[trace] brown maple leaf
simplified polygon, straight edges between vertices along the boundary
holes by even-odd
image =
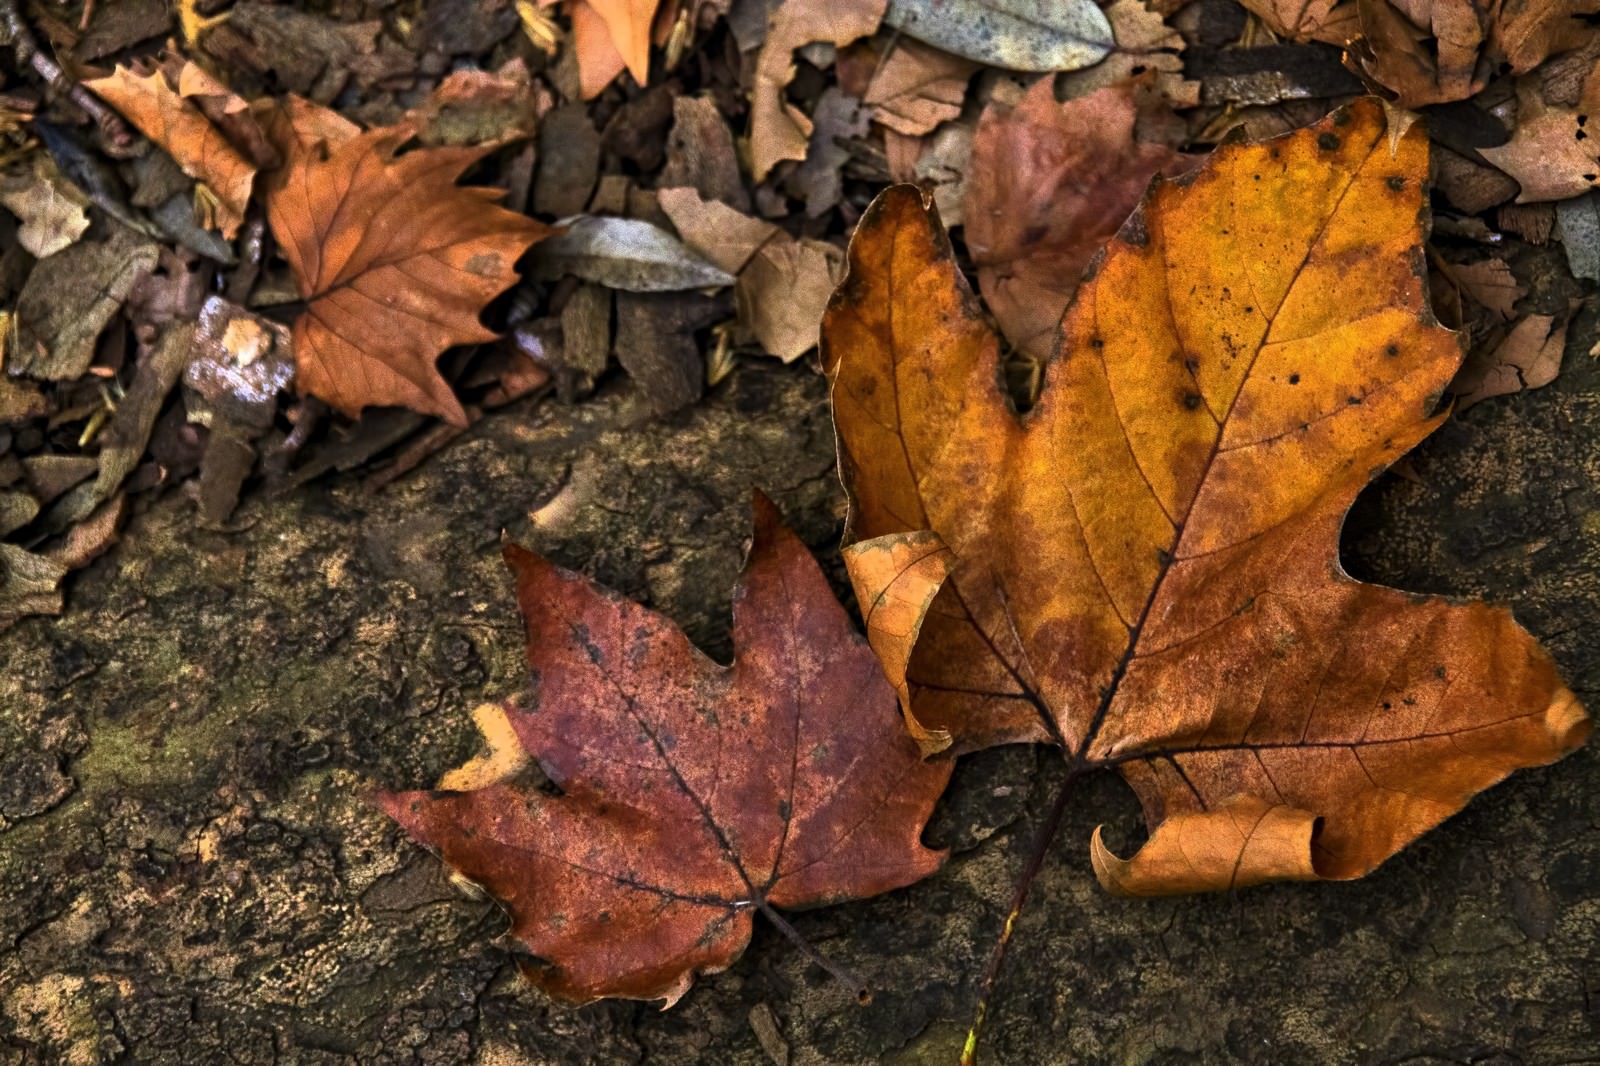
[[[1428,142],[1415,127],[1391,149],[1380,106],[1369,98],[1307,129],[1258,145],[1223,145],[1200,172],[1156,187],[1095,264],[1062,323],[1064,339],[1035,408],[1018,418],[997,386],[998,347],[964,286],[936,217],[909,186],[887,191],[865,216],[851,246],[848,273],[823,326],[843,468],[851,492],[850,565],[871,633],[891,674],[906,662],[908,713],[931,747],[945,730],[959,750],[1024,739],[1060,744],[1074,772],[1116,767],[1139,793],[1152,836],[1130,860],[1093,841],[1094,866],[1108,888],[1140,894],[1238,887],[1269,880],[1360,877],[1513,769],[1554,761],[1585,739],[1591,725],[1546,652],[1503,609],[1405,593],[1353,580],[1338,566],[1339,527],[1359,489],[1441,423],[1431,409],[1463,357],[1457,336],[1439,327],[1426,306],[1421,225]],[[930,597],[946,564],[930,564],[929,529],[954,553],[950,578]],[[874,624],[880,600],[897,610],[893,625]]]
[[[709,661],[671,622],[513,545],[505,549],[527,625],[527,652],[538,686],[533,703],[505,709],[510,731],[561,791],[557,796],[525,780],[504,736],[487,759],[446,784],[471,791],[385,793],[380,803],[410,833],[502,903],[512,915],[511,933],[542,961],[523,968],[530,981],[559,998],[580,1002],[606,997],[677,1000],[698,973],[721,971],[743,952],[758,910],[792,933],[774,907],[809,906],[872,895],[911,883],[937,869],[943,856],[919,844],[920,831],[948,778],[950,767],[924,763],[901,729],[888,683],[803,544],[783,527],[775,506],[756,495],[754,545],[734,599],[735,662],[726,668]]]
[[[144,63],[131,67],[117,67],[110,76],[84,83],[118,108],[140,131],[168,152],[186,174],[204,183],[214,202],[204,222],[217,228],[225,238],[233,238],[242,222],[258,168],[276,162],[245,102],[192,62],[171,58],[162,64]]]
[[[352,416],[371,405],[403,405],[465,426],[467,415],[434,364],[445,347],[494,339],[477,317],[485,303],[517,281],[516,258],[549,230],[530,218],[493,205],[500,190],[456,186],[460,174],[495,147],[400,149],[415,131],[409,124],[363,132],[336,113],[294,96],[269,112],[265,127],[285,161],[266,184],[267,218],[309,307],[293,327],[298,386]]]

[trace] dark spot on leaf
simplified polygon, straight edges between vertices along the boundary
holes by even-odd
[[[1342,127],[1349,124],[1351,120],[1351,116],[1348,110],[1340,110],[1334,114],[1332,121],[1335,126]]]
[[[1318,136],[1317,141],[1318,148],[1327,151],[1333,151],[1338,149],[1341,144],[1340,138],[1336,135],[1330,132],[1324,132]]]
[[[1184,407],[1189,410],[1196,410],[1201,406],[1202,398],[1198,393],[1191,391],[1187,391],[1182,396],[1182,402]]]
[[[786,821],[790,819],[792,812],[791,804],[787,800],[783,800],[778,803],[778,813],[780,818]]]
[[[1397,176],[1392,176],[1384,182],[1390,190],[1398,192],[1405,188],[1405,182],[1404,178]]]
[[[1447,674],[1446,669],[1443,665],[1437,665],[1434,670],[1434,676],[1438,679],[1442,680],[1446,678]]]
[[[1398,356],[1400,351],[1397,345],[1391,343],[1386,346],[1385,351],[1385,355],[1390,358],[1394,358]]]
[[[1192,373],[1198,369],[1199,365],[1199,359],[1193,356],[1189,356],[1184,359],[1184,365],[1187,370]]]
[[[1291,385],[1297,385],[1300,381],[1300,375],[1297,373],[1291,373],[1288,380]]]
[[[1386,711],[1392,710],[1392,703],[1388,701],[1384,701],[1382,704],[1382,709]]]
[[[1102,338],[1098,337],[1092,337],[1089,343],[1091,347],[1098,350],[1104,348],[1104,342]]]
[[[1362,403],[1361,397],[1354,395],[1347,395],[1347,404],[1352,406],[1359,405]]]

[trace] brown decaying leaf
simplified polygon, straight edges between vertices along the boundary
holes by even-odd
[[[753,333],[765,351],[788,364],[817,346],[818,323],[843,272],[843,256],[835,246],[812,239],[793,239],[781,234],[760,247],[740,273],[735,291],[740,321]]]
[[[813,124],[803,112],[783,99],[784,89],[795,75],[793,52],[809,42],[826,41],[841,47],[878,30],[888,0],[788,0],[771,17],[767,38],[758,56],[751,98],[751,136],[752,172],[757,181],[764,180],[773,167],[785,160],[805,159]]]
[[[1584,100],[1574,109],[1547,106],[1532,86],[1520,86],[1517,121],[1510,140],[1504,145],[1479,149],[1481,156],[1516,180],[1520,188],[1517,203],[1560,201],[1600,188],[1600,76],[1592,77]]]
[[[937,221],[914,188],[891,188],[865,215],[851,246],[849,272],[824,322],[824,349],[851,508],[847,541],[939,534],[957,562],[924,621],[906,676],[916,721],[950,731],[958,751],[1012,741],[1056,741],[1074,768],[1117,767],[1140,796],[1153,835],[1131,860],[1115,859],[1097,839],[1094,864],[1110,888],[1141,893],[1236,887],[1274,878],[1359,877],[1514,769],[1554,761],[1584,741],[1591,724],[1546,652],[1503,609],[1405,593],[1352,580],[1337,564],[1340,524],[1360,489],[1441,423],[1429,410],[1462,359],[1457,336],[1436,326],[1425,304],[1421,239],[1428,142],[1415,127],[1390,151],[1378,102],[1367,99],[1275,142],[1223,145],[1195,175],[1157,186],[1104,252],[1063,320],[1063,341],[1036,407],[1019,419],[997,386],[999,349],[964,284]],[[862,604],[902,574],[855,572]]]
[[[1361,74],[1394,94],[1396,104],[1412,110],[1425,105],[1465,99],[1481,90],[1488,79],[1489,63],[1479,57],[1489,31],[1489,15],[1473,0],[1356,0],[1363,36],[1352,46],[1348,62]]]
[[[185,173],[205,183],[219,203],[215,216],[216,227],[226,239],[236,235],[249,200],[257,168],[189,98],[179,92],[179,79],[158,67],[117,67],[110,76],[86,82],[86,86],[115,105],[138,129],[168,152]],[[212,95],[221,87],[203,75],[194,91]]]
[[[1182,56],[1186,43],[1182,36],[1141,0],[1116,0],[1105,9],[1116,39],[1117,49],[1093,67],[1067,73],[1059,79],[1059,88],[1066,97],[1081,97],[1099,89],[1122,85],[1138,77],[1151,83],[1155,92],[1173,108],[1192,108],[1200,103],[1201,82],[1184,79]]]
[[[1463,411],[1485,399],[1542,387],[1552,382],[1559,373],[1569,321],[1568,316],[1530,315],[1513,325],[1500,341],[1471,353],[1450,388],[1456,397],[1456,411]]]
[[[949,764],[926,764],[900,727],[891,689],[807,550],[781,523],[774,505],[757,495],[754,546],[734,599],[735,663],[726,668],[709,661],[671,622],[513,545],[505,549],[527,626],[528,660],[538,679],[536,703],[505,709],[511,729],[562,792],[555,796],[518,778],[493,780],[483,766],[517,769],[518,761],[502,752],[452,782],[474,790],[384,793],[379,800],[393,818],[504,905],[513,917],[510,933],[540,960],[522,968],[531,982],[558,998],[582,1003],[603,997],[678,1000],[698,974],[723,970],[744,950],[756,911],[816,905],[880,893],[918,880],[938,868],[943,854],[922,847],[918,835],[950,773]]]
[[[1239,0],[1245,8],[1259,17],[1275,34],[1297,41],[1319,41],[1341,47],[1361,32],[1355,0]]]
[[[904,39],[897,42],[873,74],[861,102],[873,109],[873,119],[898,133],[913,136],[930,132],[941,123],[958,117],[965,102],[967,83],[980,65],[913,40]]]
[[[445,347],[494,339],[477,317],[483,305],[516,281],[515,262],[525,249],[550,231],[536,221],[493,205],[499,190],[456,187],[455,180],[491,147],[418,149],[396,154],[412,132],[409,126],[361,132],[336,114],[295,96],[269,114],[266,127],[285,162],[266,185],[268,220],[309,306],[293,327],[298,387],[354,417],[367,405],[402,405],[464,425],[467,415],[434,364]]]
[[[979,122],[965,185],[964,224],[967,245],[979,270],[980,287],[1005,336],[1015,346],[1037,357],[1047,356],[1062,315],[1091,256],[1133,210],[1155,173],[1187,165],[1171,147],[1134,140],[1137,112],[1130,86],[1101,89],[1086,97],[1057,103],[1048,77],[1034,84],[1014,110],[993,102]]]
[[[1516,302],[1526,294],[1527,289],[1519,284],[1509,267],[1502,259],[1493,258],[1470,264],[1450,264],[1447,275],[1476,302],[1506,319],[1513,317]]]
[[[1503,63],[1513,75],[1525,73],[1540,65],[1549,56],[1578,47],[1593,38],[1594,30],[1581,17],[1600,12],[1600,0],[1353,0],[1359,15],[1361,35],[1353,44],[1347,62],[1372,83],[1391,93],[1406,109],[1468,98],[1483,88],[1494,68]],[[1274,7],[1293,9],[1301,0],[1249,0],[1252,10]]]

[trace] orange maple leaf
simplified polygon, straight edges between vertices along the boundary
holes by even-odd
[[[870,629],[926,747],[1046,740],[1062,746],[1073,772],[1116,767],[1140,795],[1152,836],[1131,859],[1117,858],[1095,837],[1092,860],[1104,885],[1138,895],[1238,887],[1271,880],[1360,877],[1514,769],[1557,760],[1587,737],[1591,724],[1548,655],[1505,609],[1409,594],[1351,579],[1337,563],[1342,518],[1361,488],[1442,422],[1431,410],[1462,359],[1458,336],[1438,326],[1427,308],[1421,226],[1428,142],[1414,127],[1391,149],[1380,106],[1369,98],[1295,134],[1259,145],[1224,145],[1199,173],[1158,185],[1094,265],[1063,320],[1063,341],[1036,408],[1018,417],[998,388],[998,347],[966,288],[938,222],[915,188],[892,188],[867,212],[851,245],[849,272],[824,323],[824,346],[850,503],[851,570]]]
[[[382,794],[386,812],[509,909],[512,934],[543,961],[523,967],[526,977],[549,993],[577,1003],[610,996],[677,1001],[699,973],[724,969],[744,950],[756,910],[793,934],[776,910],[873,895],[911,883],[937,869],[944,855],[920,844],[920,832],[948,779],[951,765],[925,763],[900,728],[890,687],[802,542],[782,526],[775,506],[757,494],[754,544],[735,598],[733,666],[713,664],[670,622],[514,545],[505,549],[527,626],[527,661],[539,680],[536,700],[487,717],[492,753],[446,776],[440,790]],[[525,754],[536,757],[561,794],[540,789],[524,770]]]
[[[500,190],[456,186],[459,175],[496,146],[399,150],[414,132],[409,124],[365,132],[333,112],[294,96],[271,111],[265,126],[285,161],[266,184],[267,219],[309,305],[292,330],[298,386],[352,416],[371,405],[403,405],[465,426],[465,412],[434,364],[445,347],[494,339],[477,317],[485,303],[517,281],[516,258],[550,230],[532,219],[493,205]]]
[[[174,59],[159,65],[148,62],[131,68],[118,66],[108,77],[85,82],[86,86],[113,104],[144,134],[168,152],[186,174],[204,183],[217,201],[210,220],[226,239],[236,235],[247,208],[258,165],[273,162],[260,154],[265,147],[244,102],[191,62]]]

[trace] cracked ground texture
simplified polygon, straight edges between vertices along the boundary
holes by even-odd
[[[977,980],[1058,769],[1049,755],[1016,747],[965,760],[928,838],[955,851],[940,875],[882,898],[793,916],[810,941],[869,980],[876,999],[863,1009],[767,925],[731,970],[706,978],[671,1012],[628,1003],[559,1009],[519,983],[498,910],[466,897],[366,799],[369,788],[426,786],[475,750],[471,708],[524,686],[520,626],[498,550],[500,531],[667,613],[718,658],[727,659],[728,597],[747,531],[749,486],[765,488],[814,550],[834,547],[843,517],[822,380],[802,365],[746,364],[701,407],[666,423],[622,380],[583,405],[513,408],[380,495],[346,481],[247,504],[235,534],[198,532],[184,501],[171,497],[135,519],[121,546],[73,584],[63,620],[29,620],[0,639],[0,1063],[770,1063],[781,1039],[792,1063],[950,1063],[964,1034]],[[1233,895],[1136,902],[1107,897],[1090,877],[1085,843],[1099,821],[1119,851],[1136,840],[1137,805],[1114,777],[1086,781],[1032,894],[996,995],[989,1063],[1600,1063],[1600,758],[1592,747],[1553,767],[1519,774],[1360,883],[1270,886]],[[1592,708],[1600,699],[1600,370],[1584,355],[1598,333],[1593,307],[1577,320],[1562,375],[1550,388],[1481,404],[1451,422],[1359,502],[1346,531],[1346,565],[1359,576],[1421,591],[1478,595],[1512,604]],[[1548,270],[1544,296],[1565,300],[1560,271]]]

